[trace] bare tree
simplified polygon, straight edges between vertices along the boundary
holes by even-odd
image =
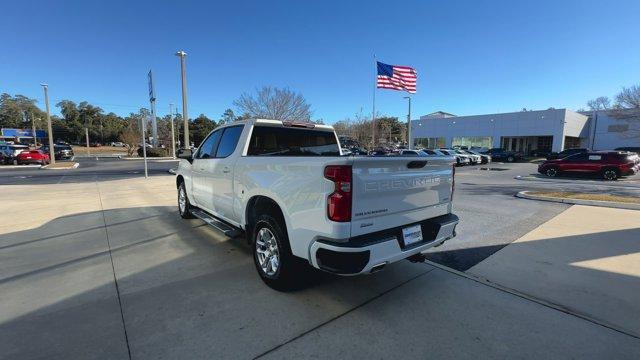
[[[282,89],[268,86],[257,90],[255,95],[244,93],[236,100],[234,101],[234,105],[239,109],[241,113],[246,113],[255,118],[262,118],[278,120],[289,120],[310,121],[311,115],[310,105],[300,93],[296,93],[286,88]]]
[[[616,103],[617,107],[625,109],[640,109],[640,85],[636,85],[628,88],[624,87],[622,88],[621,92],[616,95]]]
[[[587,102],[587,106],[589,107],[591,111],[604,110],[608,110],[610,107],[610,103],[611,103],[609,98],[605,96],[600,96]]]

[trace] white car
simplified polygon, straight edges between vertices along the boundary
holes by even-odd
[[[439,152],[449,156],[453,156],[456,160],[456,164],[459,166],[468,165],[471,163],[471,159],[468,155],[460,154],[455,151],[451,149],[438,149]]]
[[[454,237],[458,217],[452,213],[451,205],[454,183],[453,159],[449,157],[435,157],[428,159],[397,157],[341,157],[337,137],[331,126],[269,120],[248,120],[225,125],[213,130],[194,153],[184,149],[176,172],[179,212],[183,218],[198,217],[231,237],[244,235],[251,246],[256,269],[264,282],[275,289],[287,289],[299,285],[305,265],[341,275],[367,274],[380,270],[389,264],[403,259],[422,260],[421,252]]]

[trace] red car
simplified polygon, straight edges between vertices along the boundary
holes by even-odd
[[[42,151],[40,150],[28,150],[24,151],[17,155],[16,160],[19,165],[24,164],[38,164],[45,165],[50,163],[50,156]]]
[[[548,160],[538,166],[538,172],[550,177],[554,177],[563,174],[591,174],[600,176],[606,180],[615,180],[621,176],[633,175],[639,171],[640,164],[632,153],[621,151],[600,151],[596,152],[579,153],[560,159]]]

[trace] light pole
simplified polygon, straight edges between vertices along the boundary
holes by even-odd
[[[185,58],[187,54],[183,50],[176,52],[176,56],[180,57],[181,71],[182,95],[182,102],[183,106],[182,109],[182,113],[184,125],[184,148],[190,148],[189,133],[188,122],[187,99],[186,76],[186,69]]]
[[[171,128],[172,148],[172,156],[175,160],[176,156],[175,147],[175,132],[174,127],[173,108],[173,103],[169,103],[169,114],[170,118],[169,119],[171,124]]]
[[[55,164],[54,145],[53,137],[52,126],[50,115],[50,109],[48,93],[48,84],[44,83],[39,84],[43,87],[45,99],[46,111],[47,121],[49,146],[50,164]]]
[[[411,139],[411,97],[406,96],[408,97],[404,97],[404,99],[408,99],[408,106],[407,125],[407,136],[408,148],[411,150],[413,147]]]

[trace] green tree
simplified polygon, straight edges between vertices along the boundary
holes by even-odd
[[[211,131],[216,128],[217,124],[214,120],[210,119],[203,114],[200,114],[197,118],[189,122],[189,127],[190,139],[197,147]]]
[[[233,111],[234,110],[227,108],[222,115],[222,117],[219,124],[220,125],[232,122],[236,120],[236,117]]]
[[[36,129],[46,129],[46,113],[36,106],[37,101],[22,95],[18,95],[12,96],[6,93],[0,94],[0,127],[9,128],[32,128],[32,119],[35,120]]]

